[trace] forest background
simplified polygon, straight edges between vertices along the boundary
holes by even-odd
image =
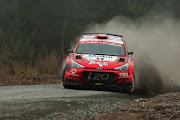
[[[10,71],[15,74],[19,74],[21,73],[31,75],[39,75],[43,74],[56,75],[60,74],[62,65],[64,59],[68,53],[67,52],[71,47],[71,43],[86,30],[88,26],[92,24],[101,23],[105,23],[112,19],[113,17],[118,16],[125,16],[133,21],[138,22],[138,18],[152,12],[159,14],[170,13],[174,18],[179,19],[180,17],[180,0],[0,0],[0,68],[1,72],[8,72]]]

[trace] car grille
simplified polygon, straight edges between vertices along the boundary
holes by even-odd
[[[99,82],[104,83],[108,83],[106,84],[111,83],[112,83],[115,77],[116,77],[116,73],[108,72],[98,72],[86,71],[82,71],[82,74],[86,82],[93,83]],[[108,75],[108,79],[107,77]]]

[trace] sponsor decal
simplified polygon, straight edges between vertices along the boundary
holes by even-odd
[[[95,36],[94,35],[92,36],[84,36],[83,39],[94,39]]]
[[[119,41],[123,41],[121,39],[121,37],[114,36],[110,36],[109,39],[114,40],[115,42],[115,40]]]
[[[97,86],[103,85],[103,83],[95,83],[95,85],[99,85]]]
[[[99,55],[89,55],[89,57],[93,57],[102,58],[114,58],[111,56]]]
[[[70,72],[72,74],[76,74],[77,72],[77,70],[75,69],[71,69]]]
[[[77,75],[77,70],[75,69],[71,69],[69,74],[68,75],[74,76],[78,77],[80,75]],[[70,77],[69,79],[71,79]]]
[[[101,67],[106,66],[108,66],[108,62],[100,62],[92,61],[89,63],[90,65],[97,64]]]
[[[82,42],[93,43],[108,44],[124,44],[121,38],[122,37],[116,36],[108,35],[109,39],[94,39],[96,35],[84,35],[84,36],[80,41]]]
[[[106,61],[113,62],[119,57],[115,56],[111,56],[101,55],[83,55],[83,58],[89,61],[96,61],[94,60],[102,61]]]
[[[80,40],[81,42],[90,43],[92,44],[93,43],[108,44],[120,44],[120,45],[124,44],[123,41],[119,40],[114,39],[116,40],[112,40],[108,39],[110,40],[104,39],[84,39],[84,38]]]

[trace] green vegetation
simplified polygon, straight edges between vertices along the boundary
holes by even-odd
[[[70,48],[71,42],[81,34],[86,28],[89,24],[94,23],[102,23],[107,21],[111,19],[112,17],[120,15],[127,16],[132,19],[137,18],[146,14],[149,12],[157,12],[159,13],[166,12],[172,13],[175,18],[180,18],[180,7],[179,9],[180,1],[178,0],[112,0],[52,0],[54,1],[46,0],[31,0],[25,1],[15,0],[11,1],[7,0],[0,0],[0,5],[0,66],[3,71],[8,69],[13,70],[16,72],[22,72],[27,73],[31,75],[36,74],[58,74],[60,73],[62,61],[65,57],[66,51]]]

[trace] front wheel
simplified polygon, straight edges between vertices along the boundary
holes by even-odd
[[[70,85],[68,85],[64,82],[66,81],[65,78],[65,70],[63,70],[62,79],[62,81],[63,87],[67,89],[71,89],[73,87]]]
[[[130,86],[128,86],[122,89],[122,92],[128,93],[132,94],[135,93],[135,75],[133,73],[133,78],[132,85]]]
[[[74,88],[70,85],[67,85],[63,83],[63,87],[66,89],[71,89]]]
[[[135,75],[133,73],[133,77],[132,86],[128,89],[128,93],[132,94],[135,93]]]

